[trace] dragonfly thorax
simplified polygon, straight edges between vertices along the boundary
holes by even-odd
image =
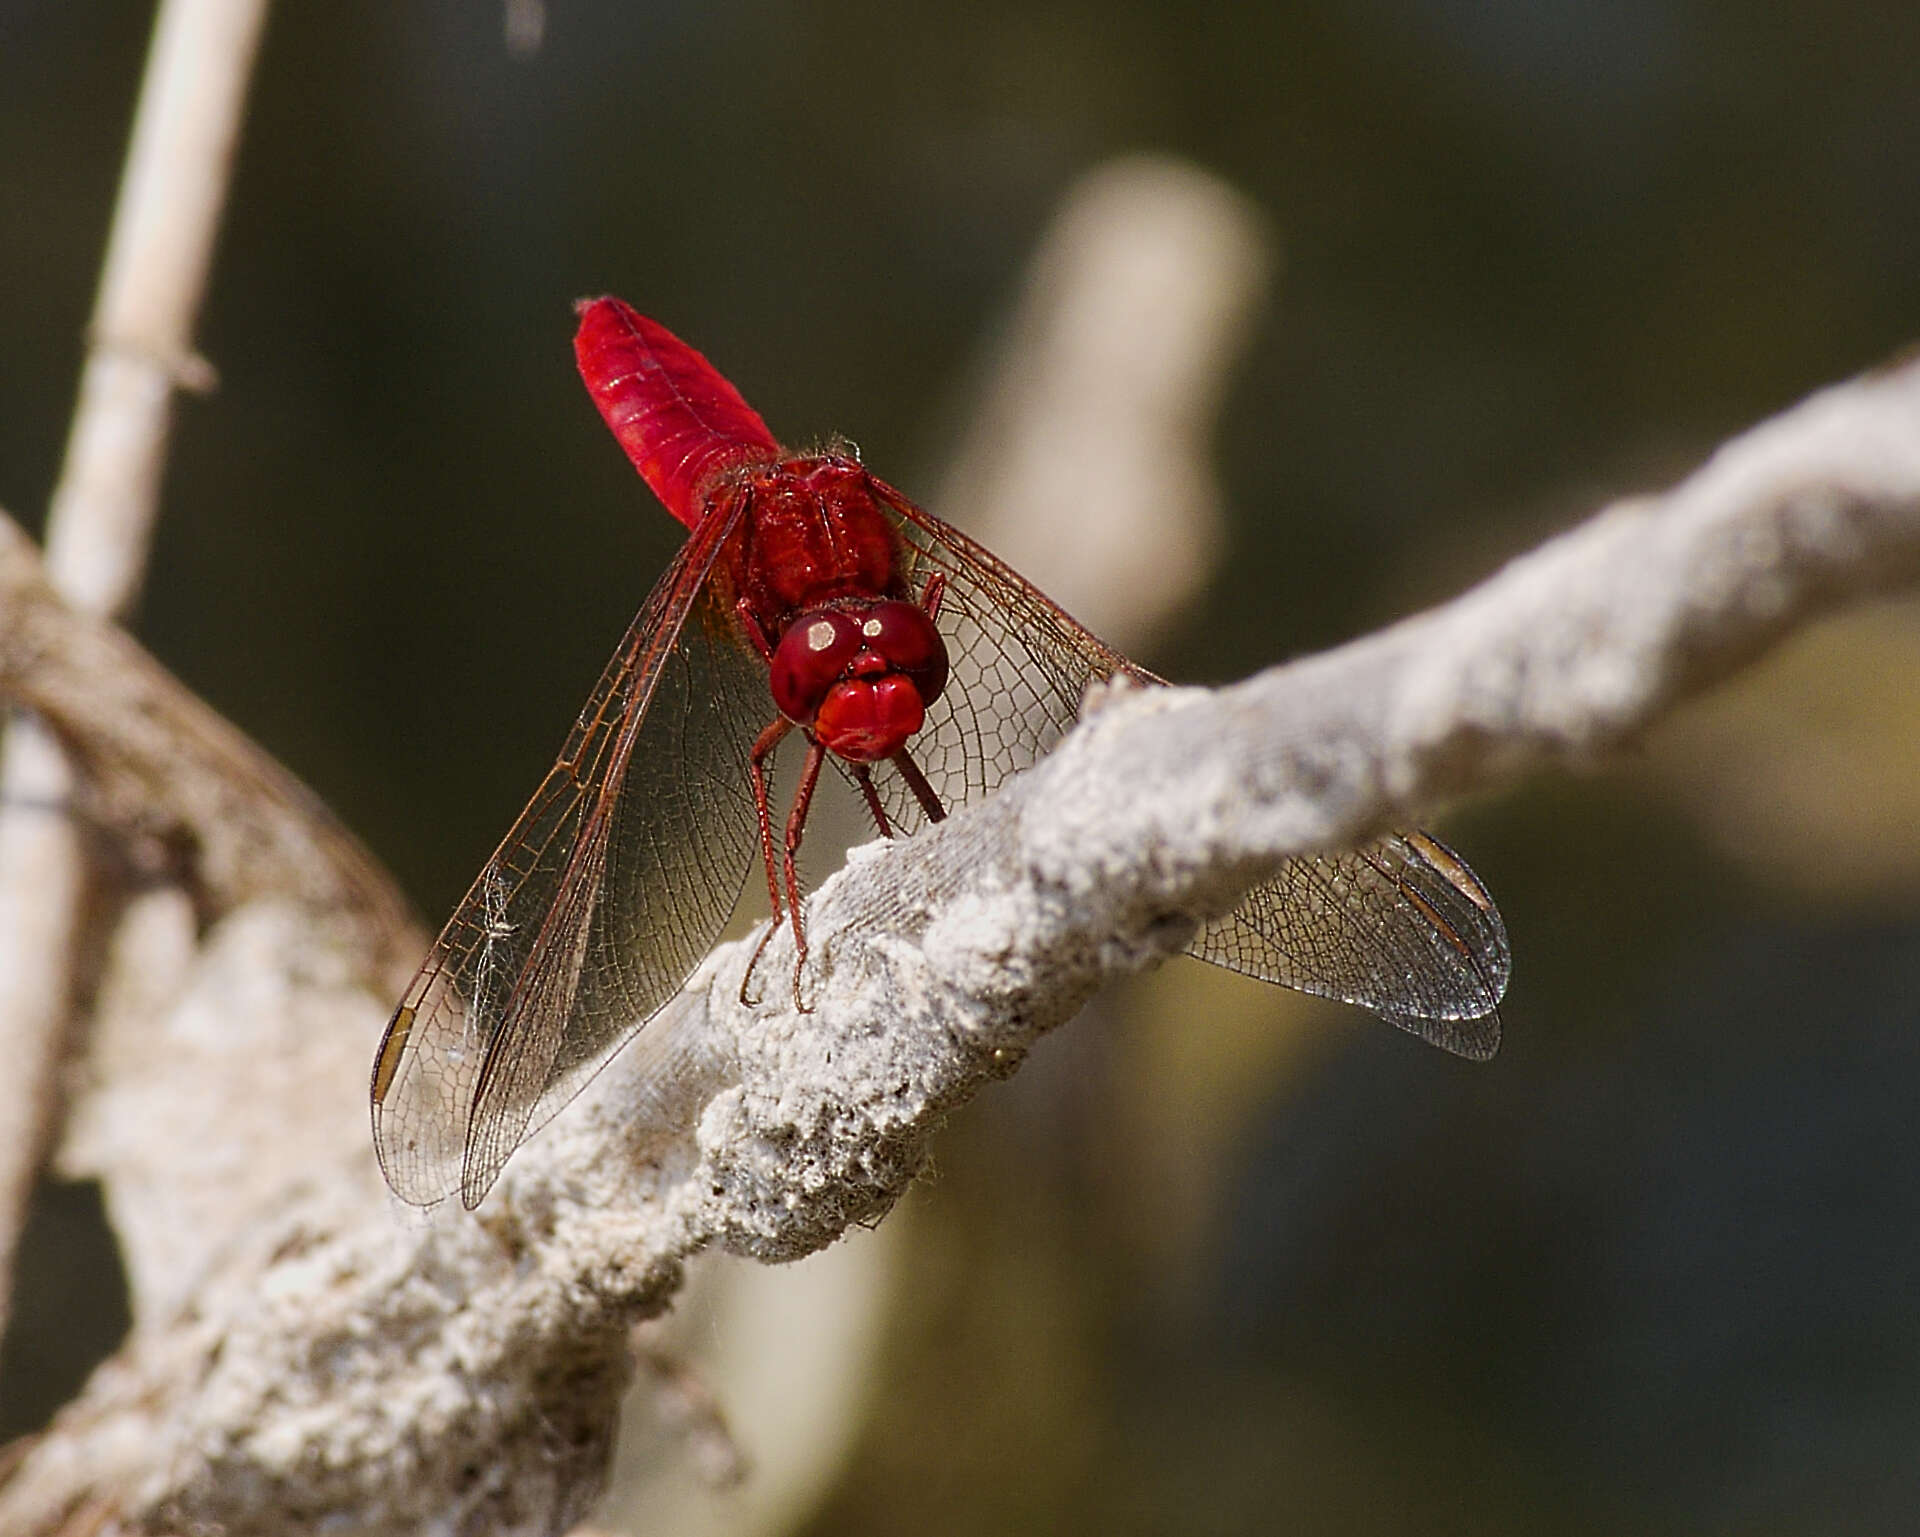
[[[903,597],[897,534],[874,500],[869,476],[856,462],[834,455],[789,458],[754,470],[743,488],[748,502],[733,565],[739,593],[766,635],[781,635],[802,612],[841,601]]]

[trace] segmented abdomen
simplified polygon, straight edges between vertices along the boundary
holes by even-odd
[[[778,459],[782,451],[762,419],[701,353],[615,297],[580,301],[575,347],[578,368],[601,414],[639,473],[672,515],[690,529],[698,524],[714,481],[732,467]]]

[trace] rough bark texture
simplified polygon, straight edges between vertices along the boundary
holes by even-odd
[[[76,1132],[69,1160],[106,1175],[140,1295],[135,1336],[0,1486],[0,1531],[40,1531],[97,1511],[137,1529],[263,1531],[337,1523],[362,1531],[559,1531],[582,1512],[598,1486],[633,1322],[667,1305],[686,1254],[709,1243],[768,1260],[801,1255],[882,1214],[919,1171],[930,1132],[1111,976],[1170,954],[1287,855],[1352,841],[1442,800],[1608,751],[1821,611],[1920,571],[1920,362],[1823,392],[1727,446],[1673,492],[1612,507],[1450,603],[1363,640],[1216,693],[1169,689],[1109,699],[1049,759],[986,802],[905,843],[859,850],[812,906],[814,1011],[794,1014],[778,987],[755,1009],[738,1003],[743,949],[729,946],[551,1128],[521,1151],[480,1213],[403,1214],[383,1199],[367,1146],[360,1079],[388,997],[370,984],[381,924],[315,925],[308,904],[238,882],[197,952],[188,917],[158,898],[121,932],[143,961],[112,975],[141,978],[163,1035],[128,1041],[110,988],[95,1051],[145,1051],[147,1107],[98,1105]],[[150,794],[194,849],[217,849],[220,796],[162,789],[184,752],[156,704],[127,731],[74,705],[62,715],[42,681],[48,656],[137,656],[131,643],[71,614],[22,656],[17,625],[0,629],[0,687],[45,708],[91,764],[118,764],[119,806]],[[167,1096],[258,1095],[258,1064],[307,1042],[275,1105],[278,1119],[243,1181],[192,1138],[140,1141]],[[122,1211],[162,1190],[205,1224],[191,1263],[168,1244],[178,1225]],[[0,549],[9,572],[31,558],[16,542]],[[761,964],[783,975],[783,939]]]

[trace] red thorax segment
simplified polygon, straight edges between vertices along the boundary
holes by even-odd
[[[849,600],[904,597],[898,536],[872,496],[868,476],[855,460],[835,455],[791,458],[752,472],[743,483],[751,505],[732,559],[734,586],[770,638],[780,636],[799,613]]]
[[[578,303],[579,324],[574,345],[579,371],[602,416],[645,481],[675,518],[691,529],[697,526],[719,481],[738,467],[777,461],[782,451],[761,418],[703,355],[620,300],[608,297]]]
[[[884,761],[902,748],[923,723],[925,710],[943,691],[949,667],[945,648],[929,616],[914,604],[896,599],[812,611],[788,626],[772,656],[770,685],[775,703],[786,717],[811,729],[824,746],[842,758],[858,763]]]

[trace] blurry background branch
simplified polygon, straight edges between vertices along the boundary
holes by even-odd
[[[0,1499],[8,1530],[48,1527],[88,1497],[141,1522],[258,1523],[267,1509],[399,1532],[433,1516],[514,1531],[551,1531],[580,1514],[598,1486],[634,1321],[666,1305],[688,1254],[708,1243],[766,1259],[795,1258],[884,1213],[922,1168],[928,1136],[954,1107],[1009,1071],[1104,978],[1179,950],[1194,921],[1227,908],[1281,857],[1353,839],[1432,803],[1619,745],[1810,617],[1920,570],[1920,361],[1822,392],[1729,444],[1672,492],[1614,506],[1449,603],[1367,638],[1220,692],[1152,691],[1112,700],[1032,772],[920,838],[867,850],[816,894],[812,925],[822,989],[812,1014],[738,1004],[742,945],[722,947],[676,1003],[510,1169],[477,1221],[452,1211],[397,1237],[363,1146],[338,1139],[331,1179],[256,1205],[183,1314],[143,1330],[14,1472]],[[237,912],[189,967],[164,1019],[176,1042],[256,968],[303,980],[296,1004],[228,1020],[262,1038],[312,1039],[299,1010],[324,996],[371,1027],[383,1006],[350,971],[302,955],[300,930],[271,902]],[[303,1073],[309,1099],[348,1097],[358,1062],[328,1070]],[[95,1133],[143,1118],[124,1104]]]
[[[139,589],[156,512],[175,389],[211,387],[212,369],[195,353],[193,333],[226,194],[246,89],[266,9],[265,0],[167,0],[159,12],[90,330],[90,346],[61,475],[49,509],[46,539],[49,580],[77,607],[98,616],[123,613]],[[56,1067],[72,1009],[84,890],[83,858],[76,830],[62,811],[71,786],[65,763],[31,721],[16,720],[7,731],[0,763],[0,1058],[10,1065],[0,1080],[0,1331],[11,1295],[11,1264],[28,1194],[55,1122]]]
[[[81,770],[73,794],[82,824],[108,836],[142,877],[186,880],[206,921],[222,918],[249,900],[277,896],[365,930],[357,943],[377,964],[405,966],[404,972],[370,970],[369,981],[402,985],[424,943],[390,878],[305,786],[171,676],[125,632],[90,617],[57,592],[28,537],[0,512],[0,697],[32,711]]]
[[[1214,574],[1221,545],[1222,510],[1213,443],[1227,386],[1266,296],[1277,255],[1267,223],[1247,200],[1219,179],[1172,157],[1134,156],[1101,167],[1073,186],[1029,267],[1024,293],[994,352],[983,397],[932,505],[1034,581],[1092,631],[1128,652],[1140,651],[1197,597]]]

